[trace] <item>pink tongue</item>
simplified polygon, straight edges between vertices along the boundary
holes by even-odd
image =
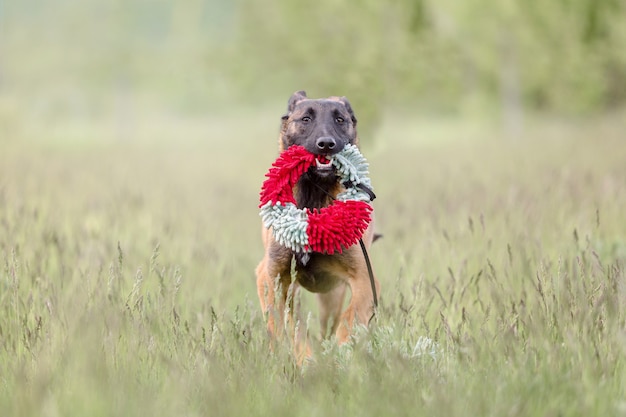
[[[320,155],[317,158],[320,163],[325,164],[329,163],[331,161],[325,157],[326,156]]]

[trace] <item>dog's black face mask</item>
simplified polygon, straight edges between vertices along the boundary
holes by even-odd
[[[300,145],[304,147],[310,152],[319,156],[316,166],[311,169],[311,173],[323,178],[334,177],[334,170],[328,159],[323,157],[338,153],[348,144],[356,144],[357,140],[356,125],[357,121],[349,102],[345,97],[330,97],[326,99],[307,99],[305,91],[300,91],[293,94],[289,101],[287,114],[283,116],[281,143],[283,150],[293,145]]]

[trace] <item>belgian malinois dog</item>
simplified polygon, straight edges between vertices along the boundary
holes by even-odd
[[[263,312],[267,315],[268,332],[274,337],[284,334],[286,323],[293,328],[295,324],[293,297],[301,287],[316,294],[319,302],[322,338],[335,334],[339,344],[347,342],[356,324],[367,325],[374,313],[374,296],[366,261],[361,247],[358,243],[336,254],[310,253],[296,253],[274,241],[272,230],[263,227],[262,236],[265,251],[264,256],[256,269],[258,295]],[[329,156],[339,152],[348,144],[358,145],[357,120],[349,102],[345,97],[331,97],[323,99],[309,99],[304,91],[298,91],[289,98],[287,114],[283,115],[278,144],[279,153],[294,145],[301,145],[313,154]],[[331,163],[325,164],[319,162],[300,178],[294,190],[294,194],[298,208],[321,208],[332,204],[334,197],[344,189]],[[373,219],[361,239],[368,250],[374,238]],[[301,344],[295,348],[300,360],[311,354],[307,343]],[[352,295],[347,308],[343,311],[344,300],[348,287]],[[295,280],[292,284],[292,259],[295,259]],[[285,322],[285,311],[289,314]],[[375,281],[378,293],[379,283]]]

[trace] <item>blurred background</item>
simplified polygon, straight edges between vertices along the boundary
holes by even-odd
[[[0,0],[0,134],[6,140],[19,137],[40,137],[38,127],[48,132],[47,141],[56,139],[49,128],[60,122],[74,126],[63,138],[67,140],[88,125],[107,129],[76,140],[95,140],[100,136],[130,141],[164,132],[158,127],[173,117],[208,117],[251,108],[256,113],[267,105],[277,121],[291,92],[305,88],[311,97],[343,94],[350,99],[360,120],[360,132],[365,141],[372,140],[389,115],[482,119],[500,128],[506,136],[519,137],[532,116],[583,118],[622,109],[626,98],[626,2],[622,0],[519,1],[507,0],[391,0],[320,0],[314,3],[284,0],[188,0],[175,2],[160,0],[55,0]],[[148,115],[155,132],[137,131],[136,127]]]

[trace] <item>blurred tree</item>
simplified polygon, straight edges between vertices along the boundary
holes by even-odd
[[[409,20],[408,30],[414,33],[418,34],[429,29],[430,19],[428,7],[427,0],[414,0],[405,4],[408,10]]]
[[[623,29],[626,17],[626,2],[618,0],[584,0],[583,5],[583,16],[584,22],[582,32],[582,39],[588,49],[595,52],[601,56],[606,90],[603,103],[607,107],[612,107],[626,101],[626,55]]]

